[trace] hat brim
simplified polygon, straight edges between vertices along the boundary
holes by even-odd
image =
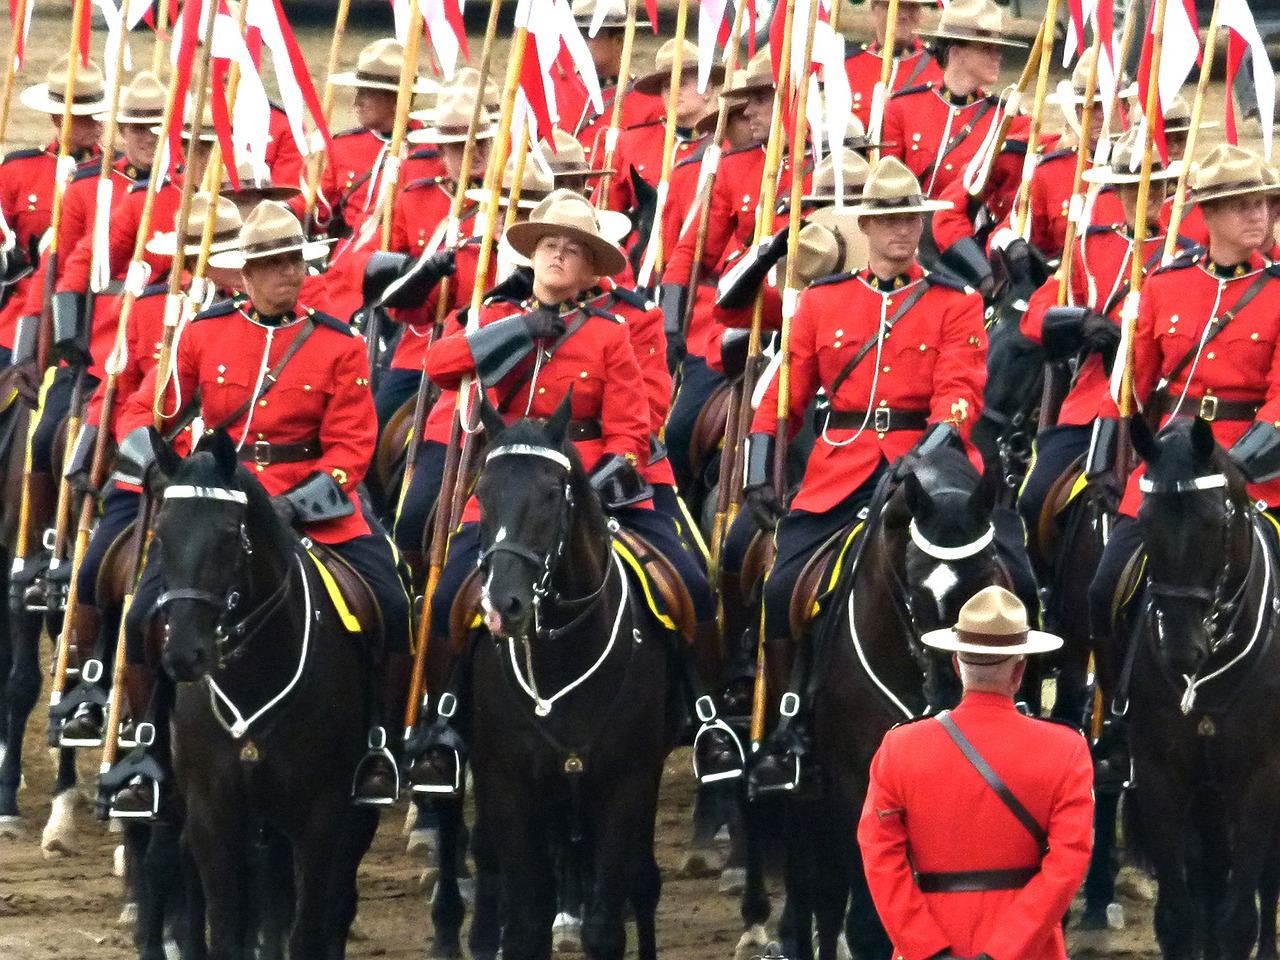
[[[602,236],[615,244],[620,244],[631,232],[633,227],[631,219],[625,213],[611,210],[597,210],[596,215],[599,223]]]
[[[1260,193],[1267,194],[1280,194],[1280,184],[1260,184],[1243,187],[1228,187],[1217,190],[1211,188],[1203,192],[1192,190],[1188,197],[1188,202],[1192,204],[1200,204],[1234,197]]]
[[[548,236],[565,236],[583,244],[591,251],[596,274],[602,276],[611,276],[622,271],[626,264],[625,256],[616,245],[603,237],[569,225],[539,221],[514,224],[505,232],[514,251],[530,259],[539,242]]]
[[[527,195],[523,190],[517,202],[517,209],[534,209],[546,198],[547,194],[537,191]],[[481,204],[489,204],[491,196],[491,191],[485,188],[470,188],[465,191],[465,198]],[[503,208],[510,207],[510,198],[508,192],[502,191],[499,197],[499,206]]]
[[[1029,49],[1031,45],[1030,39],[1021,39],[1001,34],[977,34],[954,29],[947,30],[940,29],[933,31],[919,31],[920,36],[953,43],[987,44],[1012,49]]]
[[[585,165],[580,166],[566,167],[557,169],[552,166],[551,171],[553,179],[569,177],[585,177],[589,178],[602,176],[607,172],[604,170],[590,167]],[[612,175],[616,174],[616,171],[607,171]]]
[[[359,78],[355,72],[349,71],[344,73],[334,74],[329,79],[333,85],[346,87],[376,89],[399,93],[399,81],[377,81]],[[428,94],[437,93],[440,88],[439,84],[427,79],[419,78],[415,81],[412,93],[417,94]]]
[[[421,130],[411,131],[407,134],[407,140],[411,143],[440,145],[454,143],[465,143],[468,138],[466,133],[443,133],[433,127],[427,127]],[[476,130],[475,140],[486,140],[495,138],[497,134],[494,118],[489,117],[485,119],[484,125]]]
[[[202,126],[199,141],[212,144],[217,142],[217,131],[209,127]],[[164,135],[165,132],[162,126],[157,125],[150,128],[150,132],[159,135]],[[181,135],[184,141],[191,141],[191,129],[184,128]]]
[[[844,256],[834,272],[841,273],[862,269],[866,266],[867,252],[867,242],[865,236],[857,225],[856,218],[850,214],[850,208],[838,209],[834,207],[824,207],[811,213],[804,218],[805,222],[821,226],[841,236],[845,246]]]
[[[220,194],[230,199],[238,198],[242,199],[252,197],[258,202],[266,201],[287,202],[301,194],[301,189],[281,186],[265,188],[252,186],[245,187],[238,191],[230,189],[230,184],[224,184]]]
[[[175,248],[176,231],[170,231],[156,234],[147,242],[145,248],[147,252],[160,256],[173,257],[177,255]],[[238,245],[237,239],[213,243],[210,247],[210,263],[212,264],[214,255],[236,250]],[[187,256],[199,255],[203,245],[198,242],[183,244],[182,255]]]
[[[1046,632],[1035,630],[1028,630],[1025,640],[1017,644],[1005,646],[990,646],[965,642],[958,639],[953,627],[925,632],[920,639],[923,644],[934,649],[957,653],[967,653],[994,656],[1008,656],[1047,653],[1061,648],[1063,644],[1062,638]]]
[[[19,100],[23,105],[36,112],[62,115],[66,110],[66,102],[49,97],[48,83],[41,83],[25,89],[19,94]],[[104,112],[108,105],[104,95],[98,99],[81,103],[72,103],[70,113],[74,116],[91,116],[96,117]]]
[[[1084,182],[1092,184],[1114,185],[1137,184],[1142,180],[1141,172],[1117,171],[1105,166],[1091,168],[1085,171],[1082,178]],[[1168,168],[1152,170],[1150,180],[1155,181],[1163,181],[1176,179],[1182,174],[1182,161],[1173,161]]]
[[[933,200],[927,198],[908,205],[890,206],[862,203],[845,209],[847,213],[856,217],[862,217],[883,216],[906,213],[924,213],[951,209],[955,206],[951,201]]]
[[[601,24],[599,29],[624,29],[627,21],[625,17],[607,16]],[[591,25],[593,17],[575,17],[575,23],[584,30],[584,38]],[[652,26],[651,21],[645,20],[636,20],[635,28],[648,28]]]
[[[227,269],[239,269],[244,267],[248,262],[294,251],[301,251],[304,261],[311,262],[322,260],[327,255],[330,245],[336,241],[332,239],[308,241],[248,256],[236,248],[231,249],[210,257],[209,266]]]
[[[1175,121],[1173,125],[1166,124],[1164,131],[1167,134],[1188,134],[1191,128],[1190,119]],[[1199,130],[1218,128],[1222,125],[1218,121],[1202,120],[1198,127]]]
[[[671,72],[668,68],[654,71],[636,78],[633,84],[633,89],[637,92],[648,95],[658,95],[670,81]],[[708,80],[708,87],[722,84],[724,79],[724,67],[720,65],[713,65]],[[697,67],[696,62],[682,64],[682,80],[686,73],[692,75],[696,73]]]
[[[726,94],[721,94],[721,107],[713,112],[706,115],[694,124],[693,131],[700,135],[707,135],[714,132],[719,122],[720,115],[726,108],[731,111],[741,111],[746,105],[739,101],[727,101]]]
[[[140,125],[153,126],[163,123],[163,113],[147,114],[130,114],[119,111],[116,116],[117,126],[128,125]],[[95,120],[106,122],[110,116],[108,111],[101,111],[93,115]]]
[[[1080,107],[1084,105],[1086,99],[1082,93],[1076,93],[1070,82],[1064,80],[1059,83],[1059,88],[1045,97],[1046,103],[1063,107],[1073,106]],[[1132,99],[1138,95],[1139,89],[1137,83],[1132,83],[1118,91],[1119,99]],[[1095,92],[1094,104],[1101,104],[1104,99],[1101,92]]]

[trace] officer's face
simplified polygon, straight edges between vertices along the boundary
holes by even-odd
[[[588,247],[580,242],[569,237],[553,236],[544,238],[536,246],[532,260],[536,288],[542,290],[544,295],[539,298],[557,302],[588,288],[595,282],[596,275],[593,258]]]
[[[158,142],[158,135],[152,132],[149,124],[126,124],[119,127],[124,152],[130,164],[143,169],[149,169],[153,163]]]
[[[743,113],[744,118],[749,127],[750,136],[753,141],[767,139],[770,130],[774,95],[772,90],[758,90],[752,92],[746,97]]]
[[[998,83],[1003,53],[1003,48],[997,45],[988,43],[963,43],[952,46],[948,55],[947,67],[949,72],[958,71],[979,87],[989,88]]]
[[[916,39],[921,16],[921,7],[914,2],[899,2],[895,27],[895,47],[903,47],[912,44]],[[888,0],[873,0],[871,8],[877,39],[881,44],[886,40],[889,8]]]
[[[619,68],[624,36],[624,30],[617,28],[602,28],[594,37],[585,36],[589,31],[583,31],[587,47],[592,57],[597,70],[601,77],[615,76]]]
[[[441,158],[448,177],[456,183],[460,183],[464,180],[461,175],[463,158],[464,145],[460,143],[447,143],[440,146]],[[472,157],[470,181],[479,181],[483,179],[489,161],[491,140],[486,139],[476,139]]]
[[[68,139],[68,147],[75,152],[85,150],[95,146],[99,143],[102,131],[102,123],[91,116],[72,116]],[[62,122],[62,114],[51,115],[51,119],[60,136]]]
[[[690,127],[706,114],[717,93],[716,88],[709,83],[705,92],[699,93],[697,83],[697,68],[689,69],[694,65],[683,65],[681,76],[681,84],[676,109],[678,126]],[[663,88],[662,96],[664,100],[668,98],[669,84]]]
[[[730,113],[725,125],[725,136],[732,150],[747,145],[753,141],[751,124],[746,118],[744,112],[739,109]]]
[[[305,276],[305,263],[300,251],[291,251],[248,261],[242,269],[244,289],[259,312],[269,315],[284,313],[296,307]]]
[[[1166,132],[1166,142],[1171,161],[1183,159],[1185,155],[1189,131],[1177,131],[1175,132]]]
[[[387,90],[364,88],[358,88],[354,96],[353,107],[358,123],[365,128],[382,132],[388,131],[393,127],[396,115],[397,93]]]
[[[1202,204],[1202,210],[1210,236],[1210,256],[1225,263],[1235,262],[1238,255],[1226,251],[1253,250],[1263,246],[1269,228],[1268,199],[1262,194],[1248,194]]]
[[[895,262],[905,262],[914,258],[923,230],[923,215],[919,213],[902,213],[859,218],[858,223],[867,240],[869,251],[882,259]]]

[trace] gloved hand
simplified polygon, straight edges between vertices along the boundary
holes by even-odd
[[[750,512],[753,519],[762,531],[769,533],[775,530],[786,511],[771,482],[747,487],[744,491],[744,504]]]
[[[1084,344],[1089,351],[1113,357],[1120,343],[1121,335],[1119,325],[1106,316],[1090,311],[1085,316],[1082,329]]]
[[[534,339],[554,339],[563,335],[566,329],[566,324],[564,319],[557,310],[540,307],[529,311],[522,315],[521,319],[530,335]]]
[[[487,292],[486,298],[493,297],[519,303],[529,299],[533,295],[532,276],[532,271],[528,268],[522,266],[517,268],[507,277]]]
[[[1093,489],[1104,508],[1111,513],[1117,513],[1126,488],[1114,470],[1107,470],[1088,476],[1088,482]]]
[[[278,494],[271,497],[271,505],[277,516],[286,526],[294,526],[298,516],[297,509],[285,494]]]
[[[684,331],[684,320],[687,292],[684,287],[671,283],[660,285],[658,293],[658,302],[663,314],[663,324],[667,342],[667,360],[669,370],[673,372],[678,368],[687,354],[687,348]]]
[[[1020,237],[1014,237],[1003,249],[1003,255],[1007,271],[1011,281],[1016,286],[1029,285],[1033,284],[1031,247],[1026,240]]]
[[[11,378],[8,385],[17,390],[20,399],[33,409],[38,405],[40,388],[43,380],[43,372],[35,360],[12,365],[7,374]]]

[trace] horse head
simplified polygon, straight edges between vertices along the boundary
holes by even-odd
[[[161,502],[153,528],[164,589],[155,609],[166,617],[162,664],[177,682],[195,682],[222,665],[230,646],[242,638],[243,608],[251,598],[249,567],[254,540],[287,539],[289,533],[272,508],[266,490],[240,465],[236,446],[224,429],[206,434],[189,457],[183,458],[154,429],[151,434],[156,466],[165,481]]]
[[[1176,418],[1155,436],[1140,415],[1130,419],[1130,431],[1133,447],[1147,467],[1139,483],[1144,495],[1137,517],[1147,555],[1147,600],[1158,655],[1176,675],[1192,676],[1229,639],[1239,604],[1238,589],[1248,573],[1252,551],[1251,517],[1253,508],[1244,479],[1214,437],[1209,423],[1199,418]]]
[[[923,647],[918,640],[923,632],[953,626],[964,603],[983,587],[996,583],[1009,584],[995,552],[992,518],[997,493],[998,475],[994,469],[980,475],[963,451],[950,446],[937,449],[924,458],[913,457],[907,461],[901,496],[909,514],[902,581],[902,600],[910,621],[913,652],[925,676],[924,692],[928,703],[936,710],[957,703],[962,689],[948,659]]]
[[[538,615],[556,602],[557,593],[572,586],[559,581],[563,569],[590,559],[574,540],[574,524],[589,510],[603,531],[605,518],[572,443],[566,440],[571,413],[571,392],[548,420],[523,419],[507,426],[485,396],[480,409],[489,444],[475,490],[480,510],[480,568],[482,579],[481,603],[486,627],[496,637],[528,638],[536,631]]]

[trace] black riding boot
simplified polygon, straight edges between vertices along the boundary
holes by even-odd
[[[700,723],[693,741],[693,765],[695,776],[702,785],[740,777],[744,772],[745,754],[737,735],[719,716],[714,698],[707,692],[707,685],[696,661],[696,643],[690,644],[678,635],[674,640],[683,664],[691,714]],[[702,630],[708,625],[699,625],[698,629]]]
[[[452,797],[461,796],[466,755],[466,746],[456,726],[460,702],[466,695],[465,686],[470,670],[470,660],[474,639],[468,636],[465,650],[453,667],[446,690],[437,699],[437,718],[431,723],[422,722],[405,745],[406,777],[414,793]],[[449,643],[448,638],[432,638],[431,643]]]
[[[353,783],[353,800],[357,805],[372,806],[386,806],[394,804],[399,796],[400,778],[396,760],[390,750],[391,740],[386,730],[396,728],[396,718],[402,715],[413,667],[413,657],[402,654],[387,654],[383,669],[381,696],[373,711],[382,722],[370,729],[367,752],[358,765]]]
[[[811,636],[797,646],[792,666],[788,690],[783,695],[779,704],[779,722],[772,734],[765,740],[748,776],[749,791],[753,794],[796,791],[807,773],[805,758],[811,751],[811,741],[808,722],[811,648],[816,639]]]
[[[110,816],[123,819],[154,819],[160,810],[162,784],[172,780],[169,736],[170,716],[173,704],[174,688],[172,681],[162,674],[156,677],[146,721],[138,724],[136,734],[137,745],[99,779],[99,789],[110,797]],[[130,664],[126,669],[140,684],[146,668]]]
[[[49,585],[46,581],[48,576],[49,552],[44,549],[44,533],[47,527],[56,517],[58,486],[51,473],[43,472],[33,472],[28,475],[28,526],[30,547],[21,572],[15,579],[13,586],[21,589],[21,602],[24,609],[33,612],[49,610]]]
[[[102,742],[105,708],[107,701],[107,689],[110,682],[109,667],[101,635],[101,616],[95,606],[79,603],[74,612],[66,615],[75,617],[74,632],[77,657],[82,663],[79,682],[50,710],[51,720],[59,723],[58,744],[63,747],[100,747]],[[91,652],[87,648],[92,638],[95,648]]]

